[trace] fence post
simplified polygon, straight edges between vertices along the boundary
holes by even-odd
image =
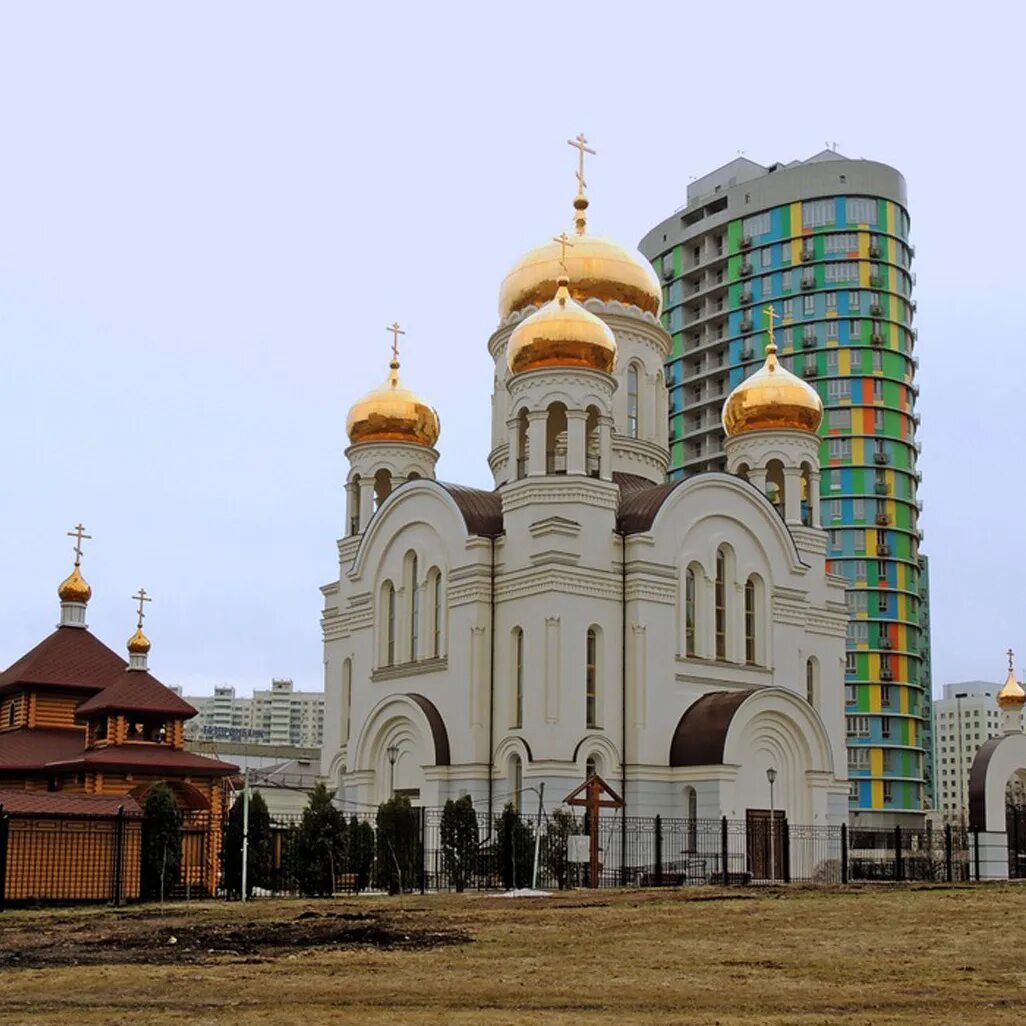
[[[661,816],[657,814],[654,820],[655,876],[655,882],[656,886],[662,886],[663,881],[662,822]]]
[[[123,866],[125,821],[124,806],[119,805],[114,824],[112,879],[112,902],[115,907],[122,905],[123,891]]]
[[[974,831],[974,859],[975,879],[976,883],[980,881],[980,854],[979,831]]]
[[[952,840],[952,828],[950,823],[946,823],[944,829],[945,867],[945,878],[948,883],[953,882],[953,863]]]
[[[840,828],[841,832],[841,883],[846,885],[849,881],[848,850],[848,828],[846,823],[843,823]]]
[[[902,854],[902,833],[900,825],[894,828],[895,879],[898,881],[904,880],[904,870]]]
[[[419,809],[419,882],[420,892],[423,896],[426,890],[426,859],[427,855],[426,832],[426,808],[422,805]]]
[[[728,856],[729,852],[728,843],[728,818],[724,815],[721,821],[721,858],[722,880],[723,886],[729,886],[729,881]]]
[[[785,816],[782,825],[782,857],[783,883],[791,883],[790,837],[789,822]]]
[[[9,818],[4,812],[2,804],[0,804],[0,913],[5,909],[6,893],[6,877],[9,830]]]

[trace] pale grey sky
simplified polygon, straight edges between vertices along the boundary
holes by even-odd
[[[934,681],[999,677],[1009,644],[1026,652],[1026,624],[1019,595],[1024,570],[1022,456],[1026,404],[1020,206],[1023,9],[1017,4],[876,4],[452,4],[247,3],[0,3],[0,428],[0,473],[5,497],[0,544],[4,612],[0,619],[0,664],[9,664],[57,622],[56,586],[71,566],[69,528],[81,519],[92,533],[83,568],[95,591],[88,618],[96,634],[120,650],[134,627],[131,596],[141,584],[150,591],[151,666],[164,681],[202,692],[223,681],[247,691],[283,675],[305,688],[322,687],[318,588],[336,573],[335,540],[343,530],[344,422],[349,404],[385,376],[391,320],[405,326],[404,380],[435,403],[442,419],[440,477],[486,486],[490,375],[485,343],[496,322],[497,285],[518,254],[569,225],[575,159],[564,140],[583,130],[599,151],[589,170],[592,229],[631,244],[684,201],[687,182],[743,152],[761,163],[809,156],[836,139],[841,153],[892,163],[907,176],[916,257],[926,543],[931,560]]]

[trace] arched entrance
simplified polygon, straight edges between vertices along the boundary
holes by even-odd
[[[992,738],[981,746],[972,764],[969,785],[969,826],[978,835],[980,879],[1026,878],[1026,734],[1016,732]]]

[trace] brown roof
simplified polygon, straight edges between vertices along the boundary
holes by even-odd
[[[0,732],[0,772],[7,770],[42,770],[52,761],[69,759],[83,752],[85,743],[85,731],[80,729],[37,729],[22,728],[11,731]]]
[[[644,490],[655,487],[652,481],[643,476],[627,472],[618,471],[614,471],[612,475],[612,480],[620,487],[621,497],[636,491]]]
[[[726,738],[732,719],[742,703],[754,693],[751,689],[731,692],[716,692],[702,696],[687,709],[679,721],[671,742],[669,761],[670,767],[714,765],[722,764]]]
[[[124,669],[116,681],[78,706],[76,710],[76,717],[84,717],[102,712],[121,711],[136,713],[150,713],[182,718],[189,718],[197,714],[194,707],[150,675],[148,671]]]
[[[502,503],[500,495],[495,491],[489,491],[443,482],[438,482],[454,499],[462,514],[469,533],[486,537],[495,537],[501,534],[503,530]]]
[[[674,481],[658,485],[646,482],[647,487],[632,487],[628,489],[621,486],[621,496],[617,514],[617,529],[624,534],[640,533],[650,530],[659,510],[668,497],[682,482]]]
[[[6,814],[17,816],[25,815],[75,817],[94,817],[109,818],[117,815],[121,808],[127,817],[136,818],[142,816],[142,809],[132,796],[89,795],[4,789],[0,791],[0,806]]]
[[[225,776],[235,773],[239,769],[236,765],[182,750],[173,749],[165,745],[143,743],[107,746],[79,752],[63,761],[54,761],[47,764],[47,768],[54,770],[101,767],[132,768],[213,776]]]
[[[119,677],[127,665],[124,660],[84,628],[60,627],[19,659],[0,675],[0,692],[12,690],[23,685],[38,684],[87,689],[98,691],[112,683]]]

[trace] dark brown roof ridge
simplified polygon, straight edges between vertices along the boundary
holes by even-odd
[[[187,719],[197,715],[195,708],[152,676],[147,670],[125,669],[118,680],[80,704],[76,710],[76,717],[81,718],[102,712],[113,711],[160,714]]]
[[[450,494],[460,510],[470,534],[494,538],[503,533],[502,500],[498,491],[489,491],[453,483],[437,481],[438,485]]]
[[[108,686],[118,678],[128,663],[85,628],[62,626],[54,631],[0,674],[0,692],[26,685],[59,686],[99,690]]]

